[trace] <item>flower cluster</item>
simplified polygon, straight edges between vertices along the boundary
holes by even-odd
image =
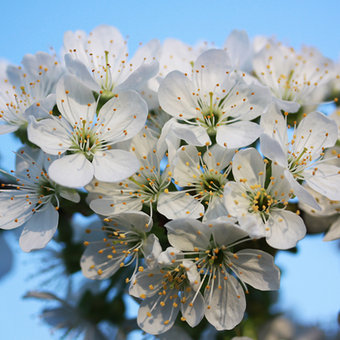
[[[10,180],[0,188],[0,229],[23,227],[19,242],[24,252],[44,248],[62,226],[59,214],[82,212],[99,214],[103,226],[87,229],[80,264],[84,276],[91,279],[108,280],[117,274],[128,287],[129,294],[140,302],[137,320],[138,326],[147,333],[157,335],[171,330],[180,312],[180,319],[195,328],[204,318],[218,330],[234,329],[244,318],[248,285],[260,290],[278,290],[280,282],[280,273],[274,262],[275,249],[292,249],[306,234],[306,225],[295,202],[309,215],[335,217],[323,229],[331,227],[326,240],[339,238],[340,165],[338,149],[334,148],[339,139],[339,110],[331,117],[314,110],[337,90],[336,66],[315,49],[307,48],[297,51],[272,39],[260,38],[251,42],[245,32],[234,30],[219,49],[208,44],[191,46],[170,38],[162,43],[155,39],[140,47],[131,58],[126,42],[116,27],[98,26],[89,35],[82,31],[65,33],[63,50],[60,57],[41,52],[23,57],[22,66],[2,65],[0,77],[0,133],[15,133],[25,145],[16,154],[16,170],[9,174],[2,172]],[[271,254],[261,249],[258,241],[263,237]],[[100,319],[78,323],[95,325]],[[48,294],[35,292],[35,297]]]

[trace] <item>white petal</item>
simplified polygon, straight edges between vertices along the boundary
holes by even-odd
[[[245,192],[245,188],[239,183],[229,181],[225,187],[224,192],[224,203],[226,208],[231,215],[237,217],[244,216],[248,215],[248,211],[250,204],[249,198],[242,196]]]
[[[193,288],[196,292],[200,289],[201,279],[200,274],[197,267],[195,263],[189,260],[183,259],[182,261],[183,269],[184,267],[186,271],[186,275],[192,289]],[[181,252],[179,256],[177,256],[177,257],[181,256]]]
[[[193,219],[177,219],[164,224],[168,231],[168,239],[171,245],[178,249],[188,251],[193,251],[196,247],[200,249],[206,249],[207,245],[209,245],[210,237],[210,230],[205,225],[198,221]]]
[[[236,269],[240,277],[244,282],[249,284],[255,288],[261,290],[275,290],[279,289],[280,281],[280,273],[279,268],[275,266],[273,256],[265,252],[259,250],[247,249],[243,249],[236,253],[237,257],[232,257],[230,261],[235,265],[232,269]]]
[[[49,113],[53,108],[56,103],[56,95],[54,94],[50,94],[45,98],[41,99],[34,103],[29,107],[25,110],[24,115],[27,117],[32,116],[36,118],[36,119],[40,119],[49,117]]]
[[[313,189],[319,193],[325,196],[331,200],[337,201],[340,200],[340,168],[331,164],[326,163],[316,165],[317,170],[313,169],[309,169],[305,171],[306,177],[306,183]]]
[[[297,129],[296,134],[296,142],[294,145],[294,151],[297,155],[298,152],[303,152],[304,148],[307,148],[308,153],[310,153],[313,159],[319,157],[324,148],[330,147],[334,145],[337,139],[338,135],[338,130],[337,125],[334,120],[330,118],[319,112],[312,112],[305,117],[300,123]]]
[[[323,241],[330,241],[335,240],[340,238],[340,216],[331,226],[325,235]]]
[[[143,205],[139,197],[129,196],[124,196],[116,198],[118,197],[113,198],[105,197],[106,198],[93,199],[90,203],[90,208],[96,213],[100,215],[106,216],[110,216],[116,214],[126,211],[135,211],[142,210]]]
[[[18,125],[14,125],[0,124],[0,135],[13,132],[19,129],[19,126]]]
[[[92,77],[90,73],[84,63],[79,60],[73,58],[71,54],[66,54],[64,58],[65,58],[65,64],[69,72],[74,75],[87,87],[92,90],[99,93],[100,87],[95,81]]]
[[[210,50],[203,52],[198,58],[195,63],[194,67],[198,72],[193,73],[196,79],[198,88],[200,89],[200,93],[207,94],[212,91],[216,88],[216,84],[222,85],[228,77],[226,77],[226,72],[230,71],[231,65],[229,58],[226,52],[222,50],[216,49],[210,49]]]
[[[36,200],[27,201],[25,196],[24,198],[21,191],[17,190],[7,190],[0,193],[0,228],[8,230],[9,229],[17,228],[30,219],[33,213],[32,210],[36,203]]]
[[[266,134],[262,134],[260,137],[260,145],[261,151],[265,157],[269,158],[271,160],[276,161],[279,165],[283,167],[287,167],[287,157],[282,147],[277,140],[276,140],[272,138]]]
[[[280,144],[282,148],[285,148],[288,143],[287,124],[285,119],[281,112],[271,105],[268,110],[265,114],[261,115],[261,120],[260,124],[263,129],[263,133],[276,140]]]
[[[90,53],[92,52],[94,55],[105,56],[105,51],[109,51],[108,55],[109,59],[109,64],[112,65],[115,63],[115,56],[119,62],[125,55],[127,49],[124,37],[122,35],[118,29],[112,26],[106,25],[100,25],[95,27],[91,33],[90,36],[91,43],[88,44],[88,48]]]
[[[70,148],[71,144],[71,139],[67,130],[56,120],[52,118],[49,118],[38,121],[31,117],[30,118],[28,128],[27,127],[28,138],[31,142],[37,145],[45,152],[49,154],[56,155],[63,153]]]
[[[181,312],[187,323],[192,327],[194,327],[198,325],[203,318],[204,316],[205,309],[204,300],[202,295],[199,291],[194,301],[193,299],[196,293],[195,291],[191,290],[190,292],[184,291],[182,296],[186,298],[186,303],[181,303]]]
[[[275,97],[273,97],[273,101],[279,110],[284,110],[282,111],[293,113],[298,111],[301,105],[295,102],[283,100]]]
[[[174,158],[180,144],[180,138],[177,137],[175,133],[175,126],[179,123],[177,123],[176,119],[172,118],[164,124],[159,138],[157,144],[157,148],[158,154],[164,154],[168,149],[168,158],[170,164]]]
[[[248,185],[261,184],[263,184],[266,172],[265,171],[265,164],[261,156],[257,150],[253,148],[249,148],[240,151],[236,153],[233,160],[232,169],[235,180],[237,182],[241,180],[246,179]],[[264,175],[259,175],[262,171]]]
[[[59,214],[58,213],[53,205],[50,203],[43,207],[41,211],[38,210],[25,224],[19,240],[20,247],[26,252],[36,249],[40,249],[45,247],[47,243],[51,240],[57,230]]]
[[[162,251],[162,248],[160,244],[159,240],[156,235],[152,234],[151,233],[143,243],[143,251],[146,263],[149,268],[152,268],[156,267],[157,263],[157,259],[158,259]]]
[[[96,102],[91,89],[84,86],[75,76],[71,75],[66,75],[60,79],[57,85],[56,91],[57,101],[57,105],[59,110],[64,118],[73,126],[77,121],[77,124],[81,124],[81,120],[93,121],[96,114]]]
[[[251,214],[247,213],[249,214],[243,215],[238,217],[238,221],[241,228],[247,232],[251,238],[255,238],[255,239],[267,236],[271,232],[267,230],[267,223],[264,223],[260,215],[260,214],[255,213]]]
[[[226,281],[218,271],[217,279],[213,280],[210,290],[206,290],[204,296],[206,304],[206,308],[205,315],[208,321],[218,330],[233,329],[236,325],[240,323],[243,317],[246,306],[245,296],[242,288],[239,282],[231,275],[227,275]]]
[[[80,196],[78,192],[74,190],[70,190],[65,188],[59,188],[59,193],[61,197],[65,199],[75,203],[79,203],[80,201]]]
[[[121,231],[125,231],[130,232],[131,230],[135,230],[139,233],[144,233],[148,231],[152,228],[152,221],[149,216],[145,213],[140,211],[135,212],[129,211],[131,212],[125,212],[115,215],[110,218],[110,224]]]
[[[138,298],[145,297],[150,297],[156,294],[162,288],[163,284],[164,276],[164,271],[162,274],[159,268],[152,269],[147,267],[143,272],[138,272],[134,279],[131,283],[129,289],[129,294],[133,296]]]
[[[186,145],[188,146],[184,146],[177,150],[176,155],[173,161],[173,175],[179,186],[184,187],[188,186],[192,186],[192,181],[196,182],[202,173],[200,169],[196,168],[199,166],[200,162],[198,155],[198,151],[197,148],[191,145]]]
[[[205,163],[209,169],[214,169],[218,171],[222,171],[223,170],[229,166],[232,159],[235,154],[235,150],[223,147],[217,144],[214,144],[210,149],[209,147],[209,152],[205,152],[203,156],[203,159]]]
[[[188,143],[188,144],[198,146],[210,145],[211,143],[209,136],[205,129],[201,126],[196,126],[184,124],[181,124],[175,121],[172,125],[173,132],[177,138],[182,139]]]
[[[243,121],[250,121],[266,113],[271,102],[270,101],[271,97],[270,92],[267,88],[259,84],[249,76],[249,80],[239,74],[236,73],[226,78],[222,86],[229,94],[226,98],[223,104],[224,110],[228,116]],[[218,96],[224,96],[223,93]],[[234,83],[230,83],[232,79]]]
[[[102,152],[97,152],[94,156],[93,162],[94,170],[94,174],[97,179],[101,181],[110,182],[116,182],[127,178],[135,173],[138,169],[140,165],[139,162],[133,154],[127,151],[115,149]]]
[[[250,41],[247,32],[242,30],[233,30],[229,35],[224,43],[224,47],[229,55],[231,60],[238,70],[239,69],[250,73],[252,67],[251,63],[252,49]]]
[[[223,197],[213,197],[210,201],[203,218],[203,222],[205,222],[208,220],[214,220],[220,217],[229,215],[228,214],[228,212],[225,206]]]
[[[282,210],[272,213],[272,218],[271,235],[266,238],[267,243],[274,248],[279,249],[288,249],[296,246],[296,243],[304,237],[306,233],[306,228],[302,218],[295,213],[285,210]]]
[[[130,63],[137,67],[144,64],[145,62],[149,62],[155,59],[158,59],[159,53],[160,55],[160,50],[162,47],[160,41],[157,39],[152,39],[147,43],[138,48],[131,59],[130,58]]]
[[[173,325],[176,319],[179,309],[180,302],[178,297],[174,299],[167,299],[164,306],[161,306],[159,302],[166,297],[160,296],[158,294],[155,296],[142,301],[138,312],[137,321],[139,327],[144,331],[150,334],[154,334],[155,335],[163,333],[170,329]],[[176,295],[177,291],[170,291],[170,288],[167,292],[167,294]],[[176,303],[177,307],[174,306]]]
[[[88,161],[84,155],[80,153],[69,155],[64,156],[57,160],[53,161],[48,170],[48,173],[51,179],[57,183],[67,187],[77,188],[78,187],[82,187],[89,183],[92,180],[94,173],[93,165]]]
[[[291,186],[289,182],[285,176],[284,177],[285,170],[284,168],[280,166],[273,163],[272,162],[271,169],[271,176],[273,179],[271,182],[269,193],[271,194],[274,199],[277,199],[282,202],[285,200],[288,201],[291,197],[291,191],[290,193]]]
[[[144,127],[148,112],[147,104],[138,93],[132,90],[118,91],[115,97],[106,102],[100,110],[98,118],[101,125],[103,123],[103,129],[97,129],[101,135],[101,139],[114,143],[130,139],[133,137]]]
[[[216,141],[220,146],[224,146],[231,149],[236,148],[244,147],[249,145],[255,141],[260,135],[262,131],[261,127],[257,124],[252,122],[246,121],[240,121],[231,124],[218,126],[217,130]]]
[[[116,87],[117,90],[126,89],[132,89],[140,91],[142,90],[148,80],[154,77],[158,73],[159,65],[157,61],[153,61],[149,63],[145,63],[140,66],[122,83]]]
[[[22,176],[26,177],[28,169],[32,179],[36,177],[36,176],[40,176],[44,165],[44,160],[46,156],[40,149],[34,149],[29,146],[25,145],[18,150],[16,154],[15,161],[16,176]],[[35,162],[36,166],[32,166],[32,162]]]
[[[181,251],[173,247],[167,247],[165,251],[161,252],[157,260],[158,264],[162,267],[173,266],[173,262],[174,264],[177,258],[178,259],[181,255]]]
[[[247,237],[248,233],[237,226],[231,223],[225,222],[227,221],[222,222],[218,221],[210,221],[212,222],[207,222],[208,226],[211,230],[211,232],[216,243],[217,244],[221,246],[227,246],[237,241]]]
[[[77,53],[77,57],[81,60],[85,62],[88,60],[87,56],[84,50],[84,45],[87,40],[87,33],[81,30],[78,30],[74,32],[70,31],[66,31],[64,34],[64,38],[63,43],[64,41],[63,51],[64,53],[73,52],[75,48]]]
[[[141,199],[132,196],[124,197],[118,197],[118,199],[114,198],[109,198],[95,199],[90,202],[90,208],[98,214],[105,216],[110,216],[114,214],[119,213],[126,211],[137,211],[142,209],[142,204]]]
[[[157,207],[158,211],[169,219],[182,218],[188,217],[193,218],[198,218],[203,216],[204,210],[204,206],[197,200],[192,196],[187,196],[184,192],[178,191],[180,192],[173,192],[163,193],[159,195]]]
[[[301,185],[296,181],[291,173],[287,170],[285,170],[284,173],[285,177],[288,181],[292,189],[294,194],[298,197],[300,201],[308,205],[317,210],[321,209],[317,203],[314,197]]]
[[[182,73],[178,71],[173,71],[167,75],[165,79],[161,83],[158,92],[158,96],[160,104],[163,110],[174,117],[179,118],[190,119],[196,117],[196,100],[192,94],[194,87],[191,81]]]
[[[125,257],[123,251],[128,250],[128,246],[121,246],[119,245],[115,246],[116,253],[112,253],[112,247],[105,244],[108,242],[98,241],[94,241],[89,243],[84,252],[81,258],[80,265],[84,276],[90,279],[97,279],[101,280],[106,279],[110,277],[116,273],[120,268],[120,264],[124,261]],[[110,258],[107,256],[110,255]]]

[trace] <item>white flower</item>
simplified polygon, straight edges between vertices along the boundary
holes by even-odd
[[[188,45],[177,39],[167,38],[163,43],[158,52],[157,60],[159,63],[159,71],[157,76],[148,80],[148,87],[142,91],[143,97],[147,100],[149,108],[157,113],[163,110],[159,110],[158,94],[157,94],[160,84],[167,74],[176,70],[184,73],[191,74],[194,62],[201,53],[209,48],[209,43],[200,43],[193,46]]]
[[[308,231],[311,232],[323,232],[329,229],[325,234],[324,241],[329,241],[334,240],[340,238],[340,201],[336,201],[330,200],[326,197],[321,195],[317,192],[306,186],[306,189],[315,199],[321,209],[322,210],[316,210],[307,205],[300,202],[299,206],[305,213],[304,217]]]
[[[169,330],[173,325],[180,309],[182,314],[181,320],[187,322],[191,327],[195,327],[202,319],[204,315],[204,303],[202,295],[197,289],[199,287],[200,279],[196,266],[190,261],[185,260],[176,249],[169,247],[165,252],[161,253],[158,259],[159,265],[151,269],[146,269],[138,273],[135,277],[130,286],[129,293],[134,296],[143,299],[138,312],[137,322],[140,328],[151,334],[160,334]]]
[[[319,206],[321,210],[317,210],[307,205],[302,202],[299,202],[299,207],[305,212],[304,217],[308,231],[311,232],[323,232],[328,229],[324,237],[324,241],[328,241],[333,240],[340,238],[340,201],[331,200],[305,185],[305,189],[312,195]],[[340,158],[338,158],[338,154],[340,150],[340,147],[336,147],[329,149],[325,150],[325,159],[331,159],[330,163],[336,165],[340,165]],[[334,156],[336,157],[334,160]]]
[[[158,91],[159,85],[161,82],[167,75],[169,73],[176,70],[181,72],[190,74],[192,70],[195,61],[200,54],[209,48],[208,44],[199,44],[192,46],[186,44],[178,39],[168,38],[163,43],[159,51],[157,59],[159,63],[159,69],[158,76],[150,80],[149,83],[151,89],[156,92]]]
[[[232,68],[250,73],[252,70],[252,48],[247,32],[242,30],[233,30],[226,39],[223,47],[226,51],[230,59],[231,65],[232,63]]]
[[[169,219],[189,217],[194,218],[198,218],[203,216],[203,220],[216,218],[228,215],[223,202],[223,195],[224,187],[227,182],[227,177],[230,171],[230,162],[234,154],[234,150],[226,149],[216,145],[206,151],[202,158],[202,153],[198,151],[196,147],[188,145],[182,147],[178,150],[172,164],[174,183],[185,189],[175,192],[167,192],[167,194],[159,198],[158,210]]]
[[[118,183],[109,183],[94,181],[85,188],[89,191],[88,201],[90,201],[90,207],[97,213],[104,216],[110,216],[123,211],[133,211],[141,210],[143,206],[148,206],[152,215],[153,204],[157,204],[157,209],[162,213],[159,209],[159,200],[165,195],[166,189],[172,181],[167,166],[163,172],[160,165],[165,153],[163,149],[157,145],[157,139],[152,136],[148,129],[144,129],[143,131],[133,138],[130,149],[136,156],[140,163],[140,166],[136,173],[125,180]]]
[[[33,115],[37,118],[46,117],[55,104],[55,86],[60,77],[63,72],[63,68],[59,64],[53,56],[43,52],[39,52],[34,55],[25,55],[22,61],[22,66],[16,67],[9,65],[7,68],[6,77],[1,76],[0,109],[0,134],[13,132],[21,128],[26,128],[29,116]],[[34,107],[43,107],[45,111],[36,111]]]
[[[177,138],[185,140],[189,144],[199,146],[210,145],[215,138],[217,143],[222,147],[235,148],[242,147],[250,144],[258,138],[261,132],[260,126],[251,121],[266,111],[270,97],[269,92],[264,87],[246,83],[241,75],[231,71],[225,50],[210,50],[205,52],[197,59],[191,77],[177,71],[169,73],[159,87],[159,99],[161,107],[174,118],[168,122]]]
[[[191,219],[178,219],[167,223],[168,239],[172,246],[182,251],[183,255],[187,254],[196,265],[202,277],[200,284],[201,288],[205,283],[204,293],[205,305],[205,318],[218,330],[232,329],[242,320],[246,305],[244,288],[247,292],[246,284],[251,284],[255,289],[266,290],[275,290],[279,288],[280,274],[279,270],[274,264],[272,256],[260,250],[243,249],[234,253],[232,249],[238,244],[248,240],[248,233],[227,221],[216,220],[204,223]]]
[[[324,238],[323,241],[330,241],[340,239],[340,218],[338,217],[336,221],[333,223],[332,224],[329,229],[326,233]]]
[[[50,179],[46,172],[51,160],[39,150],[35,150],[28,147],[23,147],[18,151],[16,159],[16,184],[12,185],[13,189],[0,189],[0,228],[5,229],[12,229],[23,225],[23,230],[20,237],[19,242],[22,249],[27,252],[45,247],[47,243],[51,240],[56,231],[58,223],[59,196],[75,202],[79,202],[80,198],[78,194],[74,192],[58,186]]]
[[[261,50],[255,56],[253,60],[253,65],[254,71],[260,81],[265,85],[269,87],[274,96],[274,101],[279,109],[289,112],[295,112],[299,109],[300,105],[306,106],[310,105],[314,106],[320,103],[324,98],[325,91],[326,87],[322,88],[328,81],[330,77],[329,70],[331,66],[331,61],[323,56],[316,49],[310,48],[305,48],[299,53],[292,48],[286,46],[273,40],[268,39]]]
[[[268,244],[275,248],[282,249],[287,249],[295,246],[297,242],[305,236],[306,230],[303,220],[296,214],[285,209],[292,194],[290,191],[290,185],[283,175],[282,169],[272,164],[270,179],[266,177],[266,166],[268,162],[264,161],[256,149],[250,148],[238,152],[233,159],[232,170],[235,182],[228,182],[226,186],[224,195],[226,207],[230,215],[237,218],[241,228],[247,231],[251,236],[256,238],[265,237]]]
[[[151,77],[155,76],[158,70],[158,64],[154,59],[158,52],[159,47],[159,43],[156,39],[143,46],[137,51],[132,59],[128,60],[128,54],[126,42],[119,31],[115,28],[110,26],[102,25],[97,27],[88,35],[82,31],[73,32],[69,31],[65,33],[64,42],[65,64],[70,73],[74,74],[82,83],[94,91],[101,94],[107,98],[111,98],[118,91],[124,89],[133,89],[139,91],[143,89],[147,82]]]
[[[110,277],[116,273],[122,267],[135,263],[135,270],[132,277],[138,269],[138,260],[140,255],[143,255],[146,260],[151,266],[161,251],[161,247],[157,238],[154,234],[146,235],[152,227],[152,221],[148,215],[142,212],[127,212],[125,213],[117,214],[109,219],[105,219],[109,224],[98,230],[103,237],[95,241],[85,241],[86,249],[81,259],[81,266],[84,276],[91,279],[105,279]],[[91,233],[97,231],[91,229]]]
[[[340,168],[332,164],[330,159],[324,159],[324,150],[334,145],[338,136],[338,129],[336,124],[333,120],[319,112],[313,112],[307,115],[293,131],[291,140],[288,140],[288,136],[286,120],[281,114],[273,112],[265,115],[261,118],[261,125],[264,129],[264,133],[261,137],[261,150],[263,154],[284,169],[284,175],[288,181],[294,193],[300,200],[316,209],[320,209],[312,196],[299,184],[305,181],[307,185],[316,191],[332,200],[340,200],[340,192],[338,189],[340,185]]]
[[[167,38],[164,42],[162,46],[159,58],[160,69],[159,70],[159,76],[163,78],[169,73],[175,70],[185,73],[191,73],[192,68],[195,61],[199,55],[210,47],[206,44],[199,44],[192,46],[186,44],[179,40],[171,38]]]
[[[54,161],[49,168],[49,175],[56,182],[68,187],[80,187],[89,183],[93,177],[103,181],[115,182],[126,178],[135,172],[139,165],[137,159],[130,153],[126,151],[112,148],[117,143],[130,139],[140,131],[144,125],[147,114],[147,107],[145,102],[136,92],[129,90],[119,92],[102,106],[96,116],[97,105],[91,90],[82,85],[75,77],[70,75],[62,77],[57,87],[57,104],[61,115],[57,117],[53,115],[46,119],[38,121],[32,118],[28,127],[28,134],[29,140],[37,145],[47,153],[61,157]]]

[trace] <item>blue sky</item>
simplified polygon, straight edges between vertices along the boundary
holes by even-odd
[[[251,37],[258,35],[275,36],[297,48],[303,44],[316,46],[328,57],[338,60],[340,53],[339,16],[340,8],[339,0],[307,1],[240,0],[180,1],[176,0],[124,1],[63,1],[51,2],[37,0],[33,1],[6,1],[1,4],[0,37],[0,58],[19,64],[24,54],[46,51],[53,46],[57,52],[61,48],[63,35],[66,30],[82,29],[88,32],[99,24],[108,24],[116,26],[125,36],[129,36],[129,45],[132,52],[140,42],[146,42],[154,38],[164,39],[168,37],[178,38],[188,43],[194,43],[200,40],[214,41],[219,46],[233,29],[245,29]],[[336,314],[340,306],[338,289],[340,280],[339,249],[336,242],[323,243],[321,237],[310,237],[299,244],[300,252],[298,256],[282,253],[278,258],[278,264],[284,269],[280,302],[280,307],[289,310],[303,322],[335,323]],[[6,340],[52,339],[49,330],[39,322],[37,315],[43,304],[20,300],[27,289],[36,287],[37,280],[27,281],[27,277],[34,271],[35,263],[31,254],[23,254],[16,244],[13,249],[18,256],[13,272],[0,282],[0,290],[1,302],[0,306],[1,334]],[[0,162],[3,168],[10,169],[14,167],[13,154],[7,150],[16,150],[18,145],[13,142],[9,136],[0,136]],[[6,235],[6,239],[14,239],[15,235]]]

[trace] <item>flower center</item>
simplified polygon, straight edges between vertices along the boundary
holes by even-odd
[[[215,265],[220,266],[224,261],[224,255],[223,250],[217,247],[210,250],[210,251],[207,255],[210,265]]]
[[[218,122],[219,122],[222,115],[220,108],[220,104],[222,101],[219,103],[217,107],[216,108],[216,103],[213,102],[213,96],[214,96],[213,92],[209,92],[209,95],[210,99],[209,104],[208,104],[200,99],[199,98],[198,104],[201,110],[201,117],[196,119],[200,122],[200,123],[207,131],[207,133],[211,136],[217,135],[216,134],[216,127],[218,126]]]
[[[302,180],[304,179],[303,172],[306,167],[308,163],[311,159],[309,159],[309,154],[303,157],[303,155],[309,150],[305,147],[301,153],[298,156],[294,154],[296,153],[291,153],[289,158],[288,159],[289,168],[290,172],[294,175],[294,177]]]
[[[212,196],[223,196],[223,192],[225,183],[227,182],[226,175],[221,173],[218,173],[213,176],[208,172],[206,172],[201,175],[201,180],[197,189],[199,195],[202,197],[203,201],[209,201]]]
[[[55,193],[55,188],[48,179],[42,176],[40,180],[39,181],[39,187],[40,187],[37,191],[37,193],[39,197],[43,197],[51,195]]]
[[[130,194],[141,198],[143,204],[152,203],[156,201],[160,192],[164,191],[168,186],[170,182],[168,181],[162,181],[161,177],[157,176],[156,174],[152,176],[151,172],[145,173],[145,169],[143,166],[136,175],[131,176],[129,179],[140,188],[138,189],[130,193]]]
[[[186,272],[184,268],[180,266],[177,267],[173,269],[174,268],[172,268],[165,273],[164,276],[164,286],[168,287],[171,289],[181,290],[182,287],[188,285]]]
[[[260,187],[257,191],[249,193],[248,193],[250,200],[250,206],[248,210],[251,214],[252,212],[259,213],[260,213],[261,216],[265,221],[268,220],[269,214],[270,214],[270,210],[274,203],[274,200],[271,195],[268,194],[264,188]]]
[[[83,153],[88,160],[91,161],[93,160],[93,156],[96,150],[100,147],[101,143],[94,132],[91,127],[86,124],[86,120],[82,120],[82,126],[75,126],[72,135],[72,144],[70,150],[74,152],[79,152]]]

